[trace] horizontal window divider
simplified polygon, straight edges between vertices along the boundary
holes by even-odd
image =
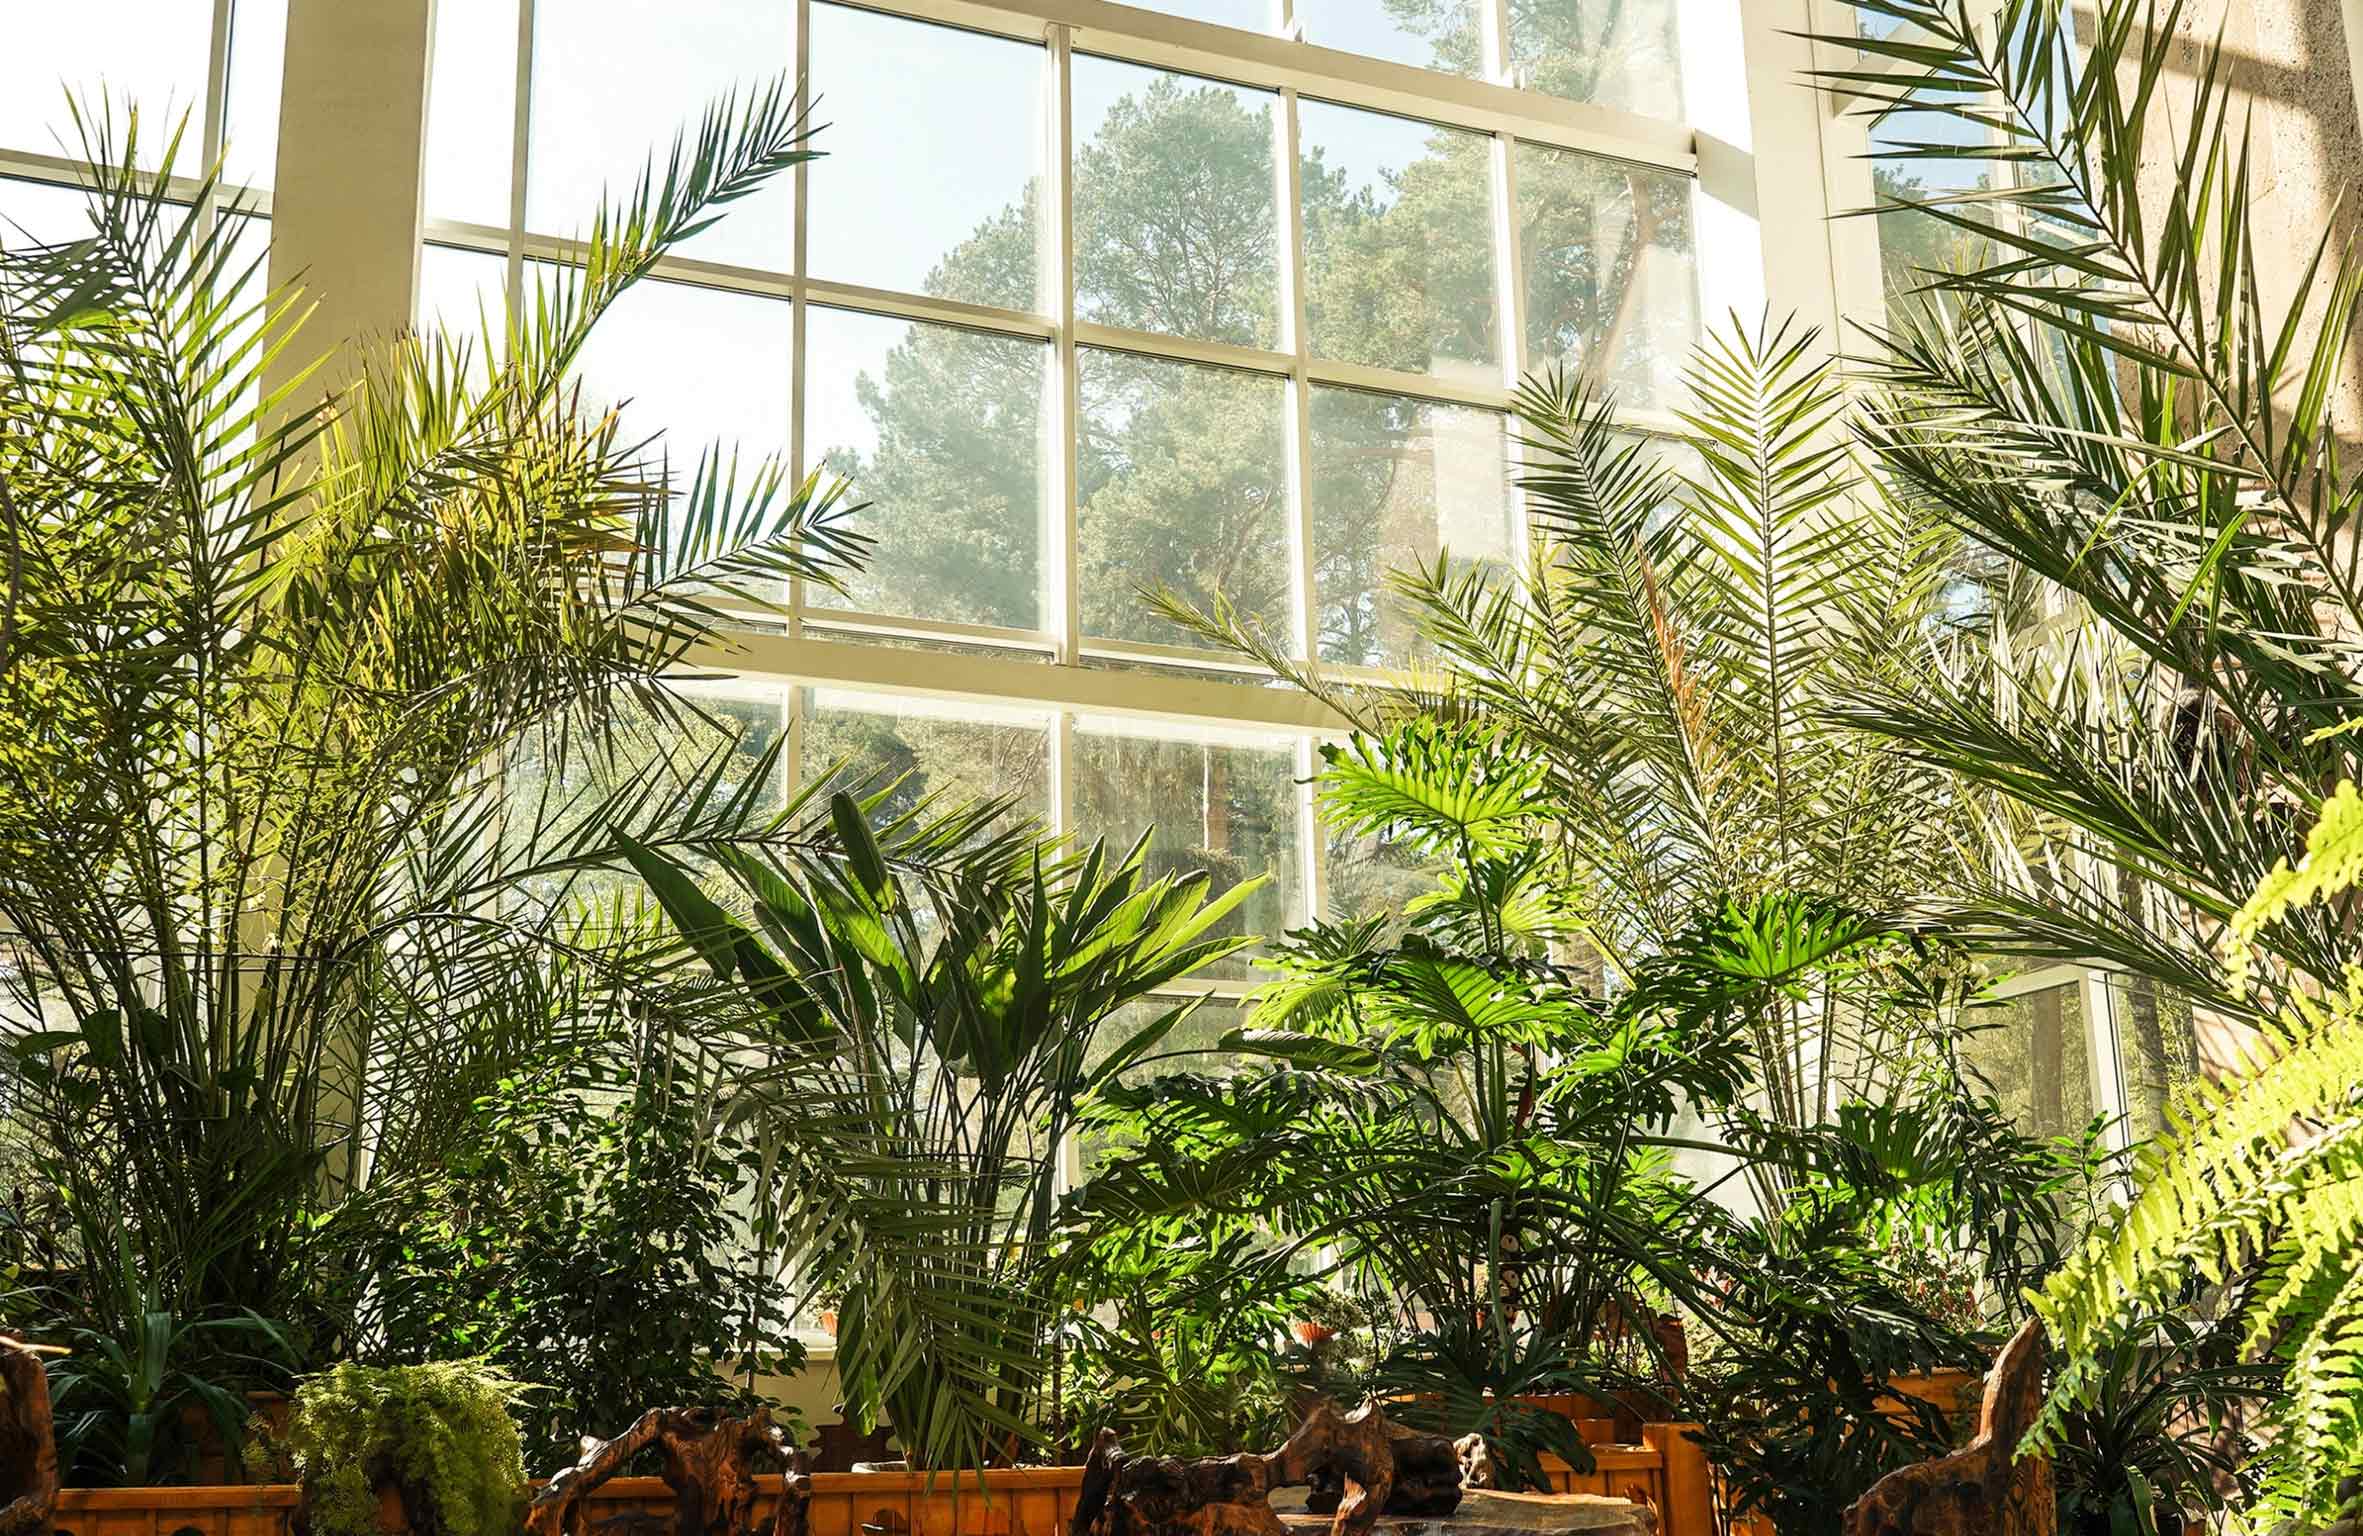
[[[793,299],[798,281],[792,273],[672,256],[661,258],[650,271],[651,278],[783,299]],[[518,237],[522,255],[528,260],[565,265],[579,264],[587,251],[586,241],[526,231]]]
[[[430,218],[421,220],[422,243],[497,255],[506,255],[511,234],[506,227],[455,220]]]
[[[77,158],[0,147],[0,178],[35,182],[72,190],[90,190],[96,183],[90,164]],[[271,191],[224,181],[216,186],[215,195],[223,207],[244,215],[270,217],[272,202]],[[176,174],[163,181],[164,196],[170,201],[185,204],[194,203],[204,187],[200,178]],[[136,179],[144,189],[154,191],[159,179],[152,173],[143,173]]]
[[[1690,174],[1697,172],[1696,138],[1687,124],[1588,103],[1566,101],[1509,85],[1459,76],[1104,0],[1033,0],[1022,7],[975,0],[863,0],[854,7],[1038,42],[1057,24],[1073,28],[1075,51],[1266,89],[1294,86],[1306,96],[1482,132],[1502,132],[1579,152]]]
[[[1339,732],[1346,724],[1316,702],[1293,690],[1197,677],[1058,665],[1018,655],[926,654],[924,667],[913,667],[914,652],[845,640],[768,632],[733,633],[728,643],[695,648],[683,662],[702,676],[765,677],[785,683],[856,688],[882,693],[975,700],[1098,715],[1189,718],[1242,729]]]
[[[1055,338],[1056,324],[1047,317],[955,300],[809,278],[804,286],[809,304],[874,313],[912,320],[945,324],[1048,342]]]
[[[1080,320],[1075,325],[1077,345],[1179,361],[1198,363],[1284,377],[1295,368],[1291,355],[1232,343],[1178,336]]]
[[[1365,392],[1410,397],[1432,402],[1468,406],[1506,413],[1515,393],[1505,384],[1458,380],[1442,376],[1313,357],[1308,359],[1307,372],[1312,384],[1350,388]]]
[[[1162,662],[1176,663],[1204,671],[1267,679],[1272,675],[1258,664],[1232,654],[1198,647],[1139,641],[1086,638],[1081,645],[1082,654],[1104,660]]]
[[[813,604],[808,598],[799,616],[810,627],[856,634],[930,640],[958,640],[997,645],[1016,651],[1047,653],[1055,649],[1055,639],[1046,631],[944,620],[925,619]]]

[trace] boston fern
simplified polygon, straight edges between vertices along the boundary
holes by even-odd
[[[2111,1350],[2155,1330],[2159,1316],[2183,1305],[2194,1283],[2232,1295],[2246,1322],[2246,1349],[2284,1358],[2288,1372],[2273,1415],[2263,1496],[2268,1513],[2315,1522],[2354,1512],[2351,1478],[2363,1464],[2363,1014],[2363,972],[2350,968],[2343,983],[2315,996],[2290,988],[2287,1011],[2264,1025],[2243,1069],[2223,1082],[2193,1085],[2170,1132],[2150,1150],[2138,1194],[2117,1227],[2047,1283],[2038,1305],[2066,1361],[2034,1442],[2055,1443],[2073,1410],[2091,1397],[2098,1365]],[[2239,978],[2257,964],[2253,947],[2264,928],[2316,905],[2348,910],[2343,898],[2363,883],[2363,800],[2350,780],[2330,798],[2295,867],[2284,861],[2234,917],[2225,940],[2227,967]]]

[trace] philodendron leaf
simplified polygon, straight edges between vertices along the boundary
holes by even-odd
[[[1383,1059],[1376,1052],[1360,1044],[1294,1031],[1250,1027],[1229,1030],[1218,1043],[1219,1050],[1271,1057],[1301,1068],[1367,1076],[1378,1071]]]

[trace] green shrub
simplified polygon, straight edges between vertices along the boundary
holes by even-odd
[[[790,1303],[777,1263],[746,1215],[759,1202],[762,1157],[749,1139],[706,1125],[700,1101],[682,1085],[667,1086],[662,1065],[627,1050],[556,1053],[537,1070],[507,1078],[477,1103],[443,1149],[443,1168],[412,1183],[378,1212],[383,1359],[419,1361],[471,1354],[537,1386],[516,1409],[532,1466],[551,1469],[574,1460],[581,1435],[615,1435],[651,1405],[711,1406],[741,1413],[765,1402],[731,1368],[757,1376],[793,1371],[804,1353],[789,1329]]]
[[[347,1363],[307,1379],[295,1394],[288,1442],[302,1476],[314,1536],[375,1536],[379,1529],[376,1487],[389,1477],[425,1498],[426,1530],[433,1536],[508,1536],[515,1528],[527,1488],[519,1435],[509,1409],[523,1389],[514,1379],[481,1361],[456,1361],[376,1368]]]

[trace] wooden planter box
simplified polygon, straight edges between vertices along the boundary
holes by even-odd
[[[928,1475],[923,1473],[815,1473],[811,1515],[811,1536],[1064,1536],[1072,1516],[1083,1469],[1055,1467]],[[53,1523],[58,1536],[286,1536],[298,1496],[294,1485],[274,1485],[63,1490]],[[590,1524],[627,1512],[667,1513],[673,1497],[661,1479],[615,1478],[585,1499]],[[768,1518],[781,1481],[775,1474],[757,1479],[762,1490],[755,1513],[758,1529]]]
[[[960,1473],[830,1473],[814,1474],[811,1536],[1066,1536],[1083,1473],[1079,1466]],[[298,1497],[292,1484],[64,1490],[53,1522],[58,1536],[286,1536]],[[1678,1424],[1644,1424],[1640,1443],[1594,1445],[1595,1471],[1580,1475],[1553,1457],[1544,1462],[1556,1491],[1606,1495],[1648,1504],[1658,1512],[1660,1536],[1715,1536],[1711,1481],[1704,1453]],[[631,1511],[664,1515],[672,1505],[670,1490],[657,1478],[615,1478],[586,1499],[590,1523]],[[780,1479],[766,1475],[755,1513],[758,1528],[768,1518]]]

